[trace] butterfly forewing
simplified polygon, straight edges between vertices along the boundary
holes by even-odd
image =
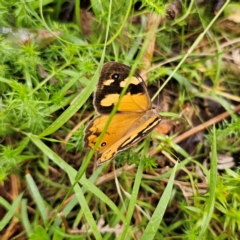
[[[130,71],[131,69],[127,66],[114,62],[109,62],[104,64],[101,72],[97,88],[94,99],[94,103],[96,110],[99,114],[110,114],[114,107],[118,102],[121,93],[125,86],[127,85],[126,93],[122,98],[118,107],[118,112],[123,112],[127,111],[130,112],[134,112],[145,111],[151,108],[151,102],[144,82],[142,78],[137,74],[133,76],[129,77]]]

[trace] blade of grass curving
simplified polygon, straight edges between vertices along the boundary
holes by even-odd
[[[8,207],[7,212],[4,216],[0,222],[0,231],[2,231],[6,226],[6,225],[10,223],[12,218],[13,218],[17,211],[17,207],[18,208],[22,198],[23,194],[22,192],[14,201],[12,204],[13,205],[9,205],[6,201],[6,200],[1,197],[0,198],[0,204],[5,206],[9,206],[9,209]]]
[[[10,203],[0,196],[0,205],[5,209],[10,209],[11,205]]]
[[[159,228],[159,226],[161,222],[169,201],[172,191],[174,181],[174,177],[177,170],[178,164],[176,164],[173,169],[172,173],[169,179],[168,183],[156,208],[145,230],[141,238],[141,240],[149,240],[154,239],[155,236]]]
[[[122,23],[118,28],[118,29],[114,35],[106,42],[104,43],[104,47],[105,47],[111,44],[117,37],[121,32],[124,26],[127,21],[128,17],[130,14],[130,12],[132,8],[133,1],[131,0],[128,3],[128,7],[125,15],[123,21],[122,19]],[[99,0],[93,0],[91,1],[95,1],[95,2]],[[112,4],[111,2],[110,5]],[[109,24],[109,21],[108,22]],[[101,44],[100,45],[101,47]]]
[[[44,201],[41,195],[35,182],[32,177],[28,172],[26,175],[26,180],[28,184],[30,190],[37,206],[39,210],[40,215],[41,215],[45,226],[47,225],[48,221],[48,215],[46,207],[44,203]]]
[[[28,217],[27,204],[27,199],[22,199],[21,204],[21,213],[22,223],[27,234],[28,237],[33,231],[31,224]]]
[[[206,203],[206,205],[202,220],[201,221],[201,229],[199,235],[197,239],[204,239],[204,235],[208,227],[213,214],[215,203],[215,197],[216,199],[215,193],[217,182],[217,152],[216,137],[216,133],[215,124],[213,127],[213,138],[211,155],[210,168],[210,177],[208,178],[209,182],[209,197]]]
[[[215,77],[213,83],[214,81],[214,88],[216,88],[218,84],[219,80],[221,77],[222,63],[223,59],[222,59],[223,57],[222,50],[220,46],[219,41],[218,42],[217,38],[214,38],[217,48],[217,61],[216,72]]]

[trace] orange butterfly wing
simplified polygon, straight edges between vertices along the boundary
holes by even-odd
[[[108,120],[110,113],[119,100],[122,89],[127,85],[125,96],[122,97],[117,110],[111,121],[96,150],[98,154],[98,165],[103,163],[111,159],[119,152],[138,142],[146,136],[161,120],[158,114],[153,110],[151,110],[151,104],[147,89],[141,77],[136,74],[129,78],[130,69],[129,67],[119,63],[114,62],[110,62],[103,65],[94,99],[94,105],[96,110],[100,115],[93,119],[89,124],[85,130],[85,134],[84,139],[85,143],[85,147],[93,148],[95,145]]]

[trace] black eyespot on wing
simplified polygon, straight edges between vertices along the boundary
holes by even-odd
[[[101,148],[102,147],[106,146],[106,142],[102,142],[101,144]]]
[[[112,75],[112,79],[117,80],[119,78],[119,74],[115,73]]]

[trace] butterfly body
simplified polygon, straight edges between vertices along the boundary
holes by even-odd
[[[99,156],[97,164],[99,165],[107,161],[116,156],[118,152],[125,150],[134,144],[140,141],[156,127],[161,120],[156,111],[151,109],[151,102],[145,85],[141,77],[137,74],[136,74],[129,78],[130,71],[129,67],[119,63],[113,62],[109,62],[103,65],[94,99],[94,106],[99,115],[91,121],[85,130],[85,134],[84,139],[85,143],[85,147],[93,148],[96,143],[108,120],[110,114],[116,104],[118,104],[117,111],[113,117],[96,150]],[[125,93],[120,100],[120,95],[125,86],[127,86]]]

